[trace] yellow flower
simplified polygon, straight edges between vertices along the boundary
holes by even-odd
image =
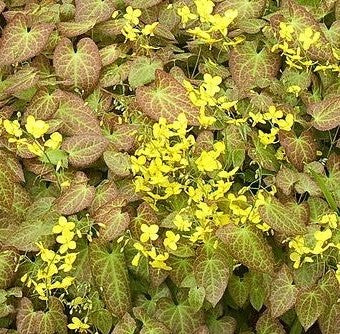
[[[146,157],[143,155],[142,155],[138,157],[132,156],[131,157],[131,162],[132,170],[134,174],[138,172],[145,166],[146,162]]]
[[[178,230],[183,231],[190,231],[190,227],[192,226],[192,222],[191,222],[188,220],[183,218],[183,216],[179,214],[177,214],[174,219],[174,224]]]
[[[272,128],[270,133],[265,133],[261,130],[259,130],[259,138],[261,143],[266,146],[275,142],[276,140],[276,134],[278,133],[278,129],[276,128]]]
[[[314,237],[317,241],[321,241],[323,242],[331,238],[332,236],[332,232],[329,228],[323,231],[318,231],[314,232]]]
[[[200,124],[204,127],[208,127],[212,125],[216,122],[216,118],[212,116],[206,116],[205,113],[201,112],[198,119]]]
[[[200,28],[201,27],[196,27],[193,29],[188,29],[187,32],[199,38],[203,43],[208,44],[213,44],[221,40],[222,39],[216,39],[212,37],[208,31],[205,31]]]
[[[67,230],[72,231],[75,227],[75,223],[73,222],[68,222],[66,218],[63,216],[61,216],[58,221],[58,224],[54,226],[52,230],[53,232],[53,233],[57,234],[61,233],[65,230]]]
[[[191,14],[189,7],[185,5],[186,6],[181,7],[177,9],[177,14],[181,17],[181,21],[184,27],[190,20],[195,20],[197,17],[198,16],[192,13]]]
[[[292,85],[288,87],[287,90],[288,93],[294,93],[296,97],[298,97],[301,90],[301,87],[297,85]]]
[[[8,134],[14,135],[14,136],[19,138],[22,134],[22,130],[21,130],[19,122],[16,120],[12,121],[12,122],[8,120],[4,120],[3,124],[5,129]]]
[[[72,317],[72,323],[70,324],[68,324],[68,328],[72,330],[78,331],[83,332],[81,331],[86,331],[90,326],[87,324],[83,322],[78,318],[76,317]]]
[[[299,267],[301,263],[301,256],[300,254],[296,252],[292,252],[290,255],[290,259],[294,262],[293,266],[295,269],[299,268]]]
[[[61,244],[59,251],[62,254],[66,253],[68,249],[72,249],[72,250],[76,248],[76,242],[73,240],[75,233],[67,229],[62,230],[62,234],[57,236],[56,241]]]
[[[134,9],[130,6],[129,5],[126,9],[126,14],[124,14],[124,17],[128,22],[134,24],[132,25],[136,25],[139,23],[139,19],[138,19],[141,15],[142,14],[140,9]]]
[[[213,1],[209,0],[194,0],[195,6],[196,4],[196,9],[201,21],[201,22],[205,22],[209,20],[210,16],[212,13],[215,5]]]
[[[226,36],[228,32],[228,28],[229,26],[237,16],[239,12],[235,9],[227,9],[222,16],[218,14],[210,16],[209,20],[212,25],[212,29],[215,31],[219,31],[223,36]]]
[[[305,28],[304,32],[299,34],[298,40],[302,43],[302,46],[304,50],[308,50],[312,44],[314,44],[319,40],[320,36],[320,32],[313,32],[313,29],[310,27],[306,27],[308,28]]]
[[[134,28],[129,24],[124,25],[124,26],[122,30],[122,34],[126,37],[127,40],[134,41],[137,39],[139,30]]]
[[[197,168],[201,171],[205,171],[210,172],[221,168],[222,166],[220,162],[217,159],[220,155],[225,149],[225,146],[223,142],[218,142],[214,144],[214,148],[215,150],[207,152],[208,151],[202,151],[201,155],[200,156],[195,162],[197,166]]]
[[[338,219],[336,213],[330,213],[332,214],[327,214],[322,216],[320,222],[320,223],[324,225],[324,224],[328,224],[330,228],[336,228],[337,226],[337,221]]]
[[[163,242],[164,246],[172,250],[176,250],[177,248],[177,243],[180,238],[180,236],[179,234],[175,234],[171,231],[167,231],[166,233],[166,237]]]
[[[213,78],[210,74],[206,73],[205,75],[204,73],[204,82],[202,86],[204,87],[206,91],[210,96],[214,96],[216,93],[220,91],[220,89],[219,85],[221,84],[222,80],[223,79],[219,76],[214,76]]]
[[[145,25],[145,27],[141,30],[143,35],[148,36],[154,36],[154,31],[157,26],[160,23],[158,22],[153,22],[155,23]]]
[[[64,258],[64,263],[58,268],[66,272],[67,272],[71,271],[72,267],[73,264],[76,259],[77,255],[77,253],[67,253]]]
[[[253,125],[254,126],[258,123],[260,123],[265,124],[266,122],[262,114],[259,112],[255,114],[253,112],[249,112],[249,116],[252,118],[253,122],[252,126]]]
[[[154,260],[149,262],[152,267],[158,269],[169,270],[173,269],[164,262],[169,258],[169,254],[166,252],[163,254],[158,254],[157,256],[155,248],[153,247],[151,251],[148,252],[148,255]]]
[[[283,112],[281,110],[277,110],[275,106],[270,106],[268,109],[268,113],[267,111],[264,115],[264,119],[268,120],[272,120],[274,122],[278,119],[282,117],[283,117]]]
[[[44,150],[42,146],[36,142],[32,142],[34,143],[27,143],[26,146],[29,151],[30,152],[40,157],[43,156],[44,152]]]
[[[59,148],[62,142],[62,136],[59,132],[55,132],[50,135],[50,139],[49,139],[43,144],[47,147],[51,148],[51,149],[55,150]]]
[[[42,120],[35,120],[34,116],[30,115],[27,118],[26,124],[25,127],[26,129],[29,134],[33,135],[34,138],[37,139],[41,137],[48,131],[49,127],[49,125],[45,122]]]
[[[281,38],[282,38],[288,41],[292,41],[293,37],[292,36],[292,32],[293,34],[294,30],[293,26],[290,25],[285,23],[286,22],[280,22],[280,26],[279,24],[280,29],[279,33]]]
[[[276,121],[276,123],[279,127],[282,130],[286,131],[290,131],[294,123],[294,116],[290,113],[286,115],[285,119],[281,119]]]
[[[141,231],[143,232],[140,237],[140,241],[145,243],[146,242],[149,240],[153,241],[157,240],[158,236],[157,231],[158,233],[159,227],[159,226],[155,224],[150,225],[142,224],[141,227]]]

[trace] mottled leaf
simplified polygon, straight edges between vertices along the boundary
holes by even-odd
[[[318,321],[320,329],[322,334],[338,334],[338,330],[340,327],[340,303],[335,303],[333,304],[328,306],[327,308],[319,318]]]
[[[269,312],[265,312],[259,319],[256,324],[256,330],[257,334],[284,334],[286,333],[283,327],[280,322],[276,319],[271,317]]]
[[[0,251],[0,289],[5,289],[9,287],[14,277],[15,273],[15,271],[18,259],[18,255],[13,251],[9,250],[3,250],[5,251]]]
[[[113,334],[134,334],[136,327],[136,321],[131,317],[129,313],[126,313],[120,320],[115,327],[112,333]]]
[[[163,0],[125,0],[126,3],[134,8],[148,8],[156,5],[162,1]]]
[[[229,225],[220,228],[217,232],[217,236],[225,243],[228,251],[233,257],[251,269],[263,272],[272,273],[274,268],[274,261],[272,251],[265,239],[259,231],[248,226],[240,227],[233,225]]]
[[[293,278],[287,266],[284,264],[273,280],[271,286],[271,290],[269,298],[270,309],[270,313],[273,318],[277,318],[293,307],[295,303],[297,295],[297,288],[293,284]]]
[[[114,0],[75,0],[76,11],[75,14],[75,20],[79,22],[80,21],[96,20],[97,23],[104,21],[110,18],[112,14],[115,9],[115,5],[116,1]]]
[[[58,24],[58,29],[61,34],[62,35],[69,38],[78,36],[83,34],[94,27],[96,21],[92,20],[87,20],[89,21],[79,22],[62,22]]]
[[[102,154],[105,150],[108,144],[108,140],[103,136],[98,135],[94,134],[87,134],[85,135],[81,135],[69,137],[65,139],[62,145],[62,149],[66,151],[69,155],[68,160],[71,165],[75,167],[84,167],[88,166],[97,160]]]
[[[97,286],[105,303],[108,310],[116,317],[123,317],[125,313],[129,310],[131,306],[129,281],[128,280],[128,274],[125,262],[124,256],[120,251],[120,246],[116,246],[112,249],[109,249],[103,245],[92,243],[90,249],[91,269]]]
[[[24,61],[37,55],[43,50],[53,29],[53,25],[44,23],[40,24],[34,24],[31,26],[28,25],[26,17],[22,14],[18,14],[5,26],[0,43],[0,66],[8,65]]]
[[[274,230],[279,232],[286,236],[293,236],[303,234],[307,232],[307,226],[309,222],[309,209],[308,204],[304,203],[300,204],[293,202],[289,202],[282,204],[277,199],[272,198],[266,202],[259,210],[262,218],[264,222],[273,228]],[[289,212],[289,215],[286,213]]]
[[[257,46],[254,42],[246,42],[241,44],[232,49],[229,62],[232,77],[238,87],[243,90],[248,90],[255,87],[264,87],[269,85],[271,79],[275,78],[280,66],[280,57],[272,53],[266,47],[258,51]]]
[[[324,99],[320,102],[314,103],[308,106],[307,112],[313,117],[312,124],[315,128],[319,130],[324,131],[330,130],[340,125],[340,96],[333,96]]]
[[[53,57],[53,64],[55,68],[56,74],[64,80],[66,85],[71,85],[85,90],[85,92],[91,92],[98,81],[101,67],[101,62],[98,48],[91,38],[84,38],[79,41],[75,51],[71,41],[67,38],[62,38],[55,49]]]
[[[58,107],[58,100],[54,92],[50,92],[46,89],[41,89],[35,94],[27,107],[25,112],[25,116],[32,115],[37,119],[46,120],[50,119],[56,111]]]
[[[296,300],[296,304],[295,309],[300,322],[306,331],[309,329],[323,312],[327,306],[324,293],[322,291],[319,287],[315,287],[312,289],[299,293]]]
[[[126,153],[117,152],[113,151],[105,151],[103,157],[105,162],[108,167],[113,174],[119,177],[125,177],[130,175],[130,156]]]
[[[184,113],[187,117],[189,125],[198,125],[198,117],[199,113],[197,108],[191,103],[184,87],[175,79],[169,74],[160,70],[156,70],[156,76],[155,83],[147,87],[139,87],[136,91],[136,99],[143,112],[148,116],[156,120],[162,117],[166,118],[169,122],[173,122],[177,118],[179,114]]]

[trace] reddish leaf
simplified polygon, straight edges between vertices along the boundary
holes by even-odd
[[[318,147],[315,139],[313,135],[310,131],[306,131],[302,132],[298,138],[293,131],[289,132],[285,131],[280,131],[279,136],[280,143],[284,148],[287,156],[289,160],[299,171],[303,170],[304,165],[313,161],[317,158],[317,149]]]
[[[62,145],[62,149],[66,151],[69,155],[68,159],[71,165],[75,167],[84,167],[88,166],[97,160],[102,154],[105,150],[108,144],[108,140],[104,136],[93,134],[87,134],[83,135],[73,136],[65,139]]]
[[[148,8],[156,5],[162,1],[163,0],[126,0],[125,2],[129,5],[133,7],[134,8]]]
[[[78,22],[62,22],[58,24],[58,30],[61,34],[62,35],[69,38],[78,36],[83,34],[94,27],[96,21],[92,20],[88,20],[90,21]]]
[[[59,90],[55,93],[59,101],[59,106],[54,116],[54,117],[63,121],[63,125],[61,129],[62,134],[69,135],[91,134],[95,134],[100,135],[101,131],[98,120],[96,118],[93,114],[92,110],[88,107],[82,99],[75,94]]]
[[[129,154],[125,153],[110,151],[106,151],[103,156],[104,160],[111,172],[115,175],[119,177],[125,177],[130,175],[130,158]]]
[[[99,22],[105,21],[110,18],[112,14],[115,9],[115,5],[116,1],[114,0],[75,0],[76,11],[75,16],[75,20],[79,22],[81,21],[96,20],[97,24]]]
[[[0,251],[0,289],[5,289],[9,287],[14,277],[18,260],[18,253],[17,255],[14,251],[8,250],[4,250],[6,251]]]
[[[47,120],[51,118],[56,111],[58,107],[58,101],[55,92],[50,93],[47,89],[41,89],[35,94],[26,109],[25,116],[32,115],[37,119]]]
[[[284,334],[286,333],[283,327],[280,322],[276,319],[271,318],[270,314],[269,312],[265,312],[258,320],[256,324],[256,333],[259,334]]]
[[[44,23],[40,24],[35,24],[29,27],[25,16],[21,14],[17,14],[5,27],[0,43],[0,66],[8,65],[24,61],[37,55],[43,50],[53,29],[53,25]]]
[[[95,187],[87,185],[85,180],[81,181],[75,181],[55,202],[56,208],[61,214],[65,215],[69,215],[80,212],[82,210],[90,206],[95,195]]]
[[[252,42],[246,42],[239,45],[232,49],[229,62],[230,70],[232,77],[239,89],[244,90],[248,90],[255,87],[264,87],[269,85],[271,81],[277,74],[280,66],[280,57],[272,52],[268,49],[264,48],[259,51],[258,52],[256,43]]]
[[[98,81],[101,67],[101,62],[98,47],[90,38],[84,38],[79,41],[77,45],[77,49],[75,52],[72,42],[67,38],[62,38],[54,51],[53,62],[55,68],[56,74],[66,81],[66,85],[72,85],[76,87],[84,89],[86,92],[90,92],[94,87]]]
[[[340,125],[340,96],[334,96],[323,99],[323,101],[314,103],[308,106],[307,113],[309,113],[313,118],[312,124],[315,128],[319,130],[324,131],[330,130]]]
[[[156,77],[155,82],[153,85],[146,87],[139,87],[136,91],[136,99],[143,112],[148,116],[156,120],[162,117],[166,118],[170,123],[176,120],[179,114],[184,113],[187,117],[189,125],[199,125],[198,118],[199,112],[197,108],[191,103],[183,86],[169,74],[161,70],[156,70]]]
[[[278,272],[271,285],[271,291],[269,299],[270,307],[269,306],[272,317],[276,318],[280,316],[293,307],[295,303],[297,294],[297,288],[293,284],[293,279],[288,267],[284,264],[279,272]]]

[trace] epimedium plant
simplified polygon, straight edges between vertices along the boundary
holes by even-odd
[[[220,333],[258,334],[305,333],[337,334],[340,329],[339,283],[340,279],[339,187],[340,59],[340,2],[335,0],[215,0],[42,0],[0,0],[2,31],[0,45],[0,333],[44,334],[83,333],[121,334]]]

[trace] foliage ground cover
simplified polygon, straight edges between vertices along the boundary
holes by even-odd
[[[340,234],[339,230],[340,182],[340,0],[41,0],[0,0],[1,25],[0,54],[0,334],[53,334],[76,333],[117,334],[285,334],[319,333],[336,334],[340,333]]]

